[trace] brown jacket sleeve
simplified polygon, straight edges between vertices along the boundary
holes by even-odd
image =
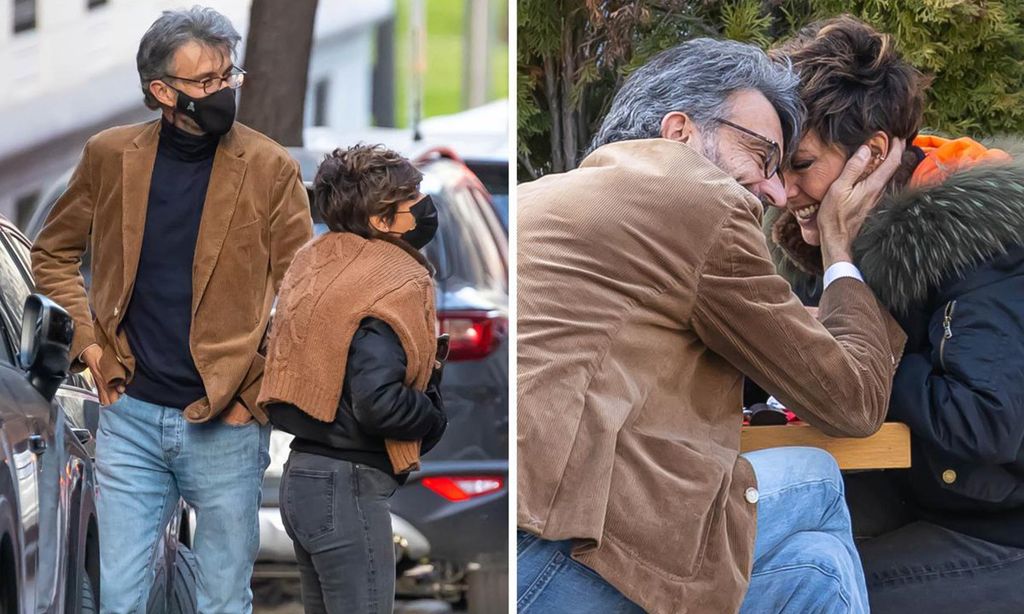
[[[70,353],[75,371],[85,367],[77,359],[85,348],[96,342],[88,296],[81,270],[82,255],[86,251],[91,233],[95,203],[91,175],[90,141],[86,145],[79,163],[74,171],[66,190],[56,202],[31,250],[32,271],[37,291],[47,296],[69,312],[76,324]]]
[[[312,225],[309,200],[300,175],[298,164],[293,160],[288,160],[275,186],[274,197],[270,212],[270,273],[275,295],[279,292],[284,275],[295,254],[312,236]],[[265,423],[267,418],[264,411],[258,407],[257,400],[262,382],[265,356],[257,355],[243,382],[239,395],[243,403],[261,423]]]
[[[837,279],[825,292],[820,303],[820,324],[806,311],[783,278],[777,275],[753,212],[737,209],[726,219],[700,269],[692,325],[698,336],[711,348],[805,420],[830,435],[864,437],[876,432],[884,420],[890,395],[892,379],[906,340],[902,331],[863,282],[849,278]]]

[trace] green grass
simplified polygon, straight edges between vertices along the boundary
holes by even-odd
[[[462,110],[462,86],[464,3],[460,0],[424,0],[427,26],[427,63],[424,81],[424,117],[453,113]],[[396,106],[395,115],[398,126],[407,127],[410,121],[411,71],[411,32],[412,0],[396,0]],[[491,76],[489,99],[505,98],[508,94],[508,35],[495,32],[490,50]],[[491,16],[495,27],[506,27],[508,0],[491,0]]]

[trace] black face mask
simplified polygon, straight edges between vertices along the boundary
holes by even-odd
[[[416,227],[402,234],[401,238],[416,249],[421,249],[431,242],[438,227],[438,214],[430,195],[427,195],[409,209],[416,221]]]
[[[236,112],[235,91],[226,87],[203,98],[194,98],[176,89],[178,93],[176,108],[195,121],[204,132],[217,136],[222,136],[230,130],[234,122]]]

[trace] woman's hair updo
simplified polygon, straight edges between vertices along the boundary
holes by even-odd
[[[908,141],[908,149],[904,156],[904,164],[908,169],[901,168],[894,179],[905,184],[918,160],[916,153],[909,149],[909,143],[917,134],[922,122],[925,94],[929,80],[901,57],[891,36],[877,31],[872,26],[849,15],[812,23],[772,51],[773,55],[787,55],[800,77],[800,96],[808,112],[804,130],[814,130],[824,144],[838,146],[849,157],[877,131]]]

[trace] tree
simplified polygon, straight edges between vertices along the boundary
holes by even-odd
[[[241,100],[238,120],[286,146],[301,146],[303,141],[304,109],[317,0],[253,0],[245,54],[246,79]]]
[[[924,122],[934,132],[983,137],[996,134],[1024,132],[1024,0],[619,0],[520,0],[518,12],[518,162],[520,181],[573,168],[581,157],[616,91],[630,73],[657,52],[693,37],[710,36],[738,40],[767,48],[814,20],[848,12],[893,35],[908,61],[933,77]]]

